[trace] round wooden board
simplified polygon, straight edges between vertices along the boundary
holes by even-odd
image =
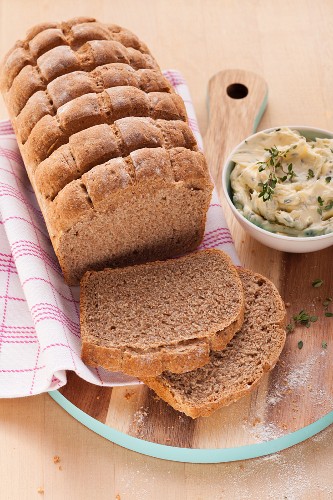
[[[243,265],[267,276],[276,284],[287,306],[288,320],[303,309],[319,318],[309,329],[299,326],[287,336],[286,344],[276,368],[261,380],[260,384],[250,395],[227,407],[219,410],[209,417],[194,420],[176,411],[159,399],[145,385],[109,388],[91,385],[72,373],[68,373],[68,383],[59,391],[49,393],[64,409],[89,428],[117,444],[138,452],[159,458],[178,461],[203,463],[224,462],[257,457],[278,451],[298,443],[319,432],[333,422],[333,318],[325,317],[323,303],[326,298],[333,296],[333,272],[332,249],[328,249],[310,254],[285,254],[263,246],[249,237],[241,228],[232,216],[221,191],[221,171],[226,154],[237,144],[256,129],[267,103],[267,85],[260,76],[240,70],[226,70],[211,78],[208,91],[210,107],[209,127],[205,137],[205,152],[236,247]],[[235,82],[245,84],[249,94],[243,99],[230,99],[227,95],[228,86]],[[321,277],[325,283],[319,288],[312,288],[311,282]],[[303,347],[299,350],[298,343],[303,340]]]

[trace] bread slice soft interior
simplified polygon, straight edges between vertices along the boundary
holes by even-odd
[[[118,370],[140,378],[156,376],[167,370],[177,373],[189,371],[204,365],[209,361],[210,350],[222,350],[242,325],[244,314],[244,295],[240,278],[229,257],[223,252],[216,250],[207,250],[187,255],[180,258],[115,269],[107,269],[96,272],[87,272],[81,282],[80,314],[81,318],[82,360],[92,366],[101,366],[109,370]]]

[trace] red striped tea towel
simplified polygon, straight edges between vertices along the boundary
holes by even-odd
[[[91,368],[83,364],[80,358],[79,288],[66,286],[49,239],[43,218],[28,180],[13,131],[9,121],[0,122],[0,397],[15,397],[31,395],[56,389],[66,384],[66,370],[74,370],[79,376],[88,381],[99,385],[114,385],[137,384],[137,380],[120,373],[111,373],[99,368]],[[227,252],[238,265],[238,261],[230,234],[228,229],[215,190],[208,213],[205,236],[201,248],[220,248]],[[165,75],[185,101],[190,125],[201,148],[202,143],[189,91],[183,78],[176,70],[165,71]]]

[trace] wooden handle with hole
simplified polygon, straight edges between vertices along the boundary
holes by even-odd
[[[210,79],[208,89],[209,119],[209,125],[204,140],[205,155],[217,188],[221,195],[221,172],[225,160],[235,146],[255,131],[266,107],[268,88],[264,79],[256,74],[248,71],[231,69],[219,72]]]

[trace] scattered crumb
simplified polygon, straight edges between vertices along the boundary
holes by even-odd
[[[58,468],[61,472],[63,470],[61,465],[60,464]]]
[[[44,488],[40,487],[37,489],[37,493],[40,494],[44,494]]]
[[[60,457],[57,455],[56,454],[53,458],[54,465],[55,464],[56,464],[60,462]]]
[[[115,500],[121,500],[120,494],[117,494],[115,498]]]
[[[126,392],[124,398],[125,396],[125,399],[129,400],[133,395],[134,394],[130,392]]]
[[[255,417],[255,418],[252,423],[252,426],[255,426],[259,424],[260,422],[261,424],[261,419],[259,417]]]
[[[99,400],[100,398],[100,396],[96,396],[96,399]]]
[[[289,308],[291,306],[290,302],[286,302],[285,305],[285,307]]]

